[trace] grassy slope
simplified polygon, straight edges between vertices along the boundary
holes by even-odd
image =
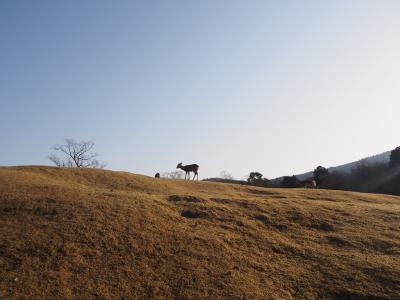
[[[0,168],[0,299],[73,299],[121,299],[142,298],[209,299],[327,298],[354,297],[400,298],[400,197],[321,190],[291,190],[255,188],[244,186],[203,182],[190,182],[156,179],[127,173],[95,170],[61,169],[45,167]]]

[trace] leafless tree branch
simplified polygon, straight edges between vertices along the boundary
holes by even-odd
[[[58,167],[66,167],[89,168],[104,168],[106,164],[105,163],[101,163],[95,158],[99,156],[99,154],[95,152],[91,152],[95,144],[91,141],[84,141],[78,142],[73,139],[66,139],[64,144],[55,145],[52,149],[59,152],[63,153],[66,157],[65,159],[62,159],[53,153],[48,156],[48,159]]]

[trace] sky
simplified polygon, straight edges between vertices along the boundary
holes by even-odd
[[[100,160],[107,162],[107,169],[126,171],[153,176],[157,172],[174,171],[178,162],[199,164],[199,178],[215,177],[225,170],[240,180],[251,171],[258,171],[268,178],[311,171],[318,165],[334,166],[393,149],[400,144],[398,132],[400,125],[400,1],[338,0],[334,1],[236,0],[107,1],[95,0],[43,1],[0,0],[0,165],[42,165],[51,164],[47,157],[53,145],[62,143],[65,138],[95,142]]]

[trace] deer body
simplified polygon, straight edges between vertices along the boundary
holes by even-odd
[[[317,188],[317,185],[315,180],[303,180],[305,181],[301,181],[300,184],[301,184],[303,188]]]
[[[177,168],[182,169],[184,172],[185,170],[185,181],[187,176],[190,181],[190,172],[193,172],[194,174],[193,180],[197,177],[197,181],[198,179],[198,172],[199,166],[197,164],[185,165],[185,166],[180,163],[177,166]]]

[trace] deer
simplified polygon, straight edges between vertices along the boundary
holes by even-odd
[[[198,172],[199,166],[196,164],[186,165],[182,165],[182,162],[178,164],[176,168],[183,169],[181,170],[185,171],[185,181],[187,176],[188,176],[188,180],[190,180],[190,172],[193,172],[194,174],[193,181],[197,175],[197,181],[198,179]]]
[[[301,186],[304,188],[317,188],[317,185],[315,180],[311,179],[312,180],[305,180],[300,182]]]

